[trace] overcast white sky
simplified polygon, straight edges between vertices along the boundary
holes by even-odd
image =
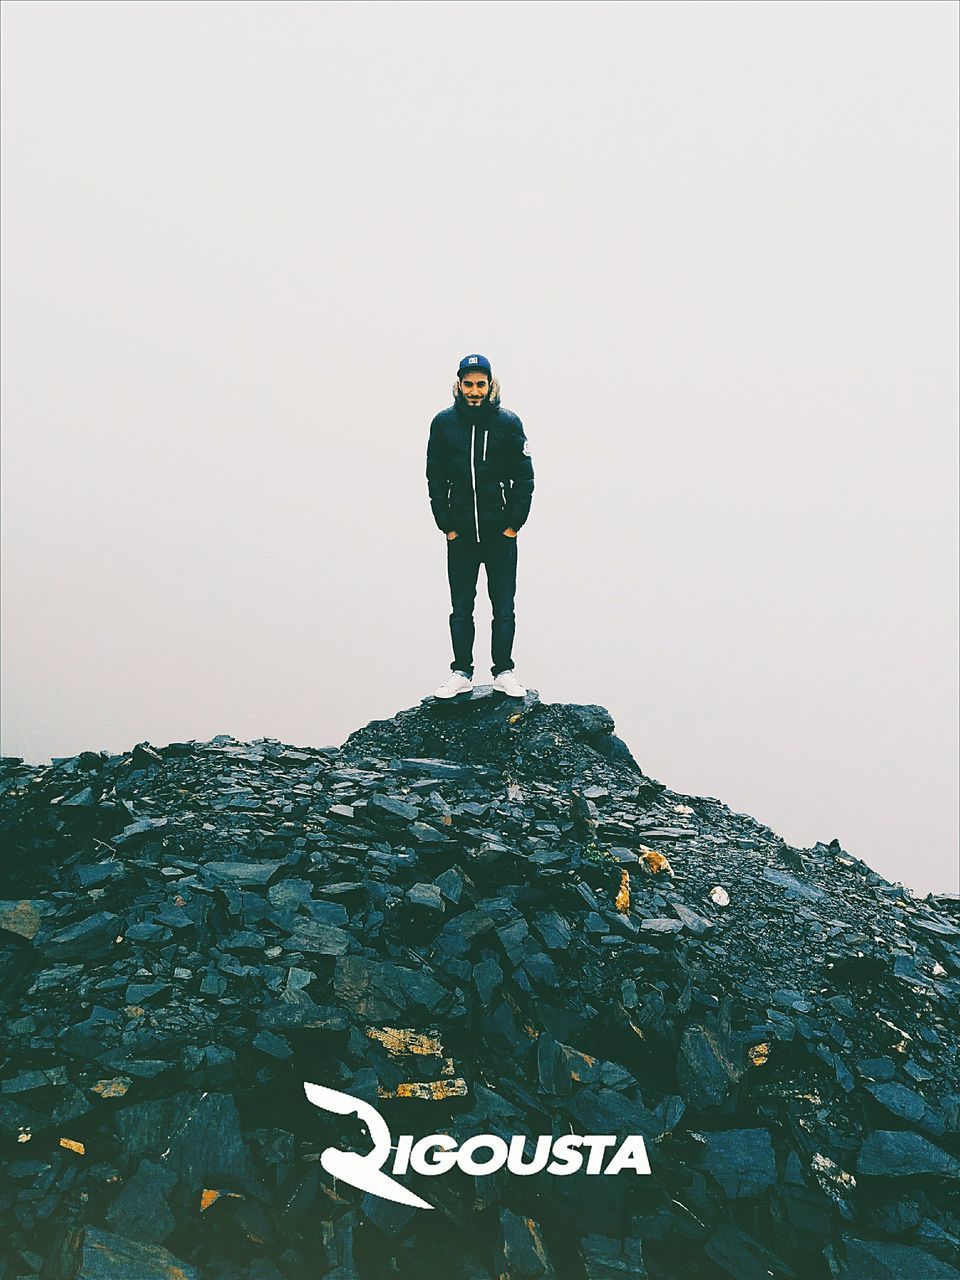
[[[546,701],[602,703],[645,771],[679,791],[716,796],[803,846],[830,839],[917,892],[958,890],[957,6],[952,3],[83,3],[4,4],[3,751],[37,762],[78,752],[229,734],[324,746],[416,702],[446,678],[451,660],[444,542],[429,513],[424,472],[427,430],[466,351],[486,352],[527,432],[537,477],[533,508],[518,542],[516,673]],[[489,605],[482,575],[477,602],[477,678],[489,681]]]

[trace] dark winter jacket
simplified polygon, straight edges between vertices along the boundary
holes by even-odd
[[[456,381],[454,385],[454,404],[437,414],[431,422],[426,464],[429,499],[436,525],[445,532],[456,530],[458,536],[476,537],[521,528],[529,514],[534,486],[533,465],[522,422],[516,414],[501,407],[498,381],[492,377],[489,398],[476,409],[467,404]]]

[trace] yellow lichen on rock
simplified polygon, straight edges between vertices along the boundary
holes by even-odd
[[[625,867],[621,872],[620,888],[615,900],[615,906],[617,911],[621,913],[625,913],[629,911],[630,903],[630,894],[629,875]]]
[[[668,859],[662,854],[655,850],[644,847],[640,847],[639,854],[641,866],[648,872],[652,874],[666,874],[673,877],[674,873]]]
[[[129,1078],[117,1077],[112,1079],[98,1081],[91,1087],[91,1091],[104,1098],[124,1097],[132,1082]]]
[[[442,1045],[439,1039],[409,1030],[390,1027],[367,1027],[366,1032],[367,1037],[381,1043],[391,1055],[414,1054],[424,1056],[442,1056]]]
[[[220,1198],[225,1197],[241,1199],[243,1198],[239,1193],[208,1188],[204,1188],[201,1193],[200,1207],[202,1212],[206,1210]]]
[[[389,1090],[382,1087],[378,1088],[378,1098],[411,1098],[438,1101],[453,1097],[467,1096],[467,1084],[461,1077],[451,1080],[443,1080],[428,1082],[407,1082],[399,1084],[395,1090]]]

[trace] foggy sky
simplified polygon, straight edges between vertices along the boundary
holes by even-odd
[[[466,351],[487,353],[530,442],[537,489],[518,543],[516,674],[546,701],[601,703],[645,771],[678,791],[715,796],[802,846],[829,839],[917,892],[957,890],[957,7],[951,3],[70,3],[3,6],[3,752],[31,760],[228,734],[325,746],[417,702],[446,678],[451,660],[444,541],[429,512],[424,471],[427,430]],[[489,682],[489,604],[480,573],[475,678]]]

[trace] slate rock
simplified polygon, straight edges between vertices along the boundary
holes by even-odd
[[[445,904],[442,892],[438,885],[420,882],[410,886],[405,895],[406,901],[413,907],[441,918],[445,910]]]
[[[202,871],[207,880],[220,880],[243,885],[265,885],[281,871],[282,864],[273,862],[215,861],[203,864]]]
[[[479,939],[494,928],[493,921],[487,913],[481,910],[471,910],[460,914],[445,925],[437,939],[438,945],[454,957],[466,956]]]
[[[347,952],[353,941],[350,933],[338,927],[315,922],[311,919],[299,918],[295,921],[294,930],[283,942],[284,950],[329,956],[342,956]]]
[[[681,903],[675,902],[670,904],[684,927],[695,936],[703,936],[714,928],[713,923]]]
[[[71,959],[99,954],[110,948],[121,931],[121,922],[118,916],[109,912],[98,912],[60,930],[44,941],[44,953],[58,960]]]
[[[334,985],[338,999],[351,1010],[372,1022],[391,1022],[400,1017],[407,1006],[407,998],[399,973],[400,966],[382,963],[357,956],[341,956],[336,963]]]
[[[902,1177],[927,1174],[949,1179],[960,1179],[960,1161],[918,1134],[911,1131],[878,1130],[870,1134],[860,1149],[857,1168],[859,1176]]]
[[[200,1271],[175,1256],[162,1246],[140,1243],[91,1226],[84,1235],[82,1266],[75,1280],[199,1280]]]
[[[796,1272],[790,1266],[755,1237],[731,1225],[724,1224],[712,1231],[704,1249],[705,1254],[720,1268],[722,1273],[736,1280],[770,1280],[771,1275],[780,1280],[808,1280]]]
[[[794,876],[777,868],[765,867],[762,872],[765,880],[784,889],[799,898],[815,902],[820,901],[824,896],[822,891],[814,885],[808,882],[801,881]]]
[[[480,997],[484,1005],[489,1005],[494,994],[503,983],[503,972],[495,956],[489,955],[473,968],[473,979]]]
[[[107,1209],[106,1220],[112,1231],[137,1241],[160,1244],[173,1232],[177,1224],[166,1198],[176,1185],[178,1177],[174,1171],[149,1160],[142,1160],[135,1175],[125,1181]]]
[[[502,1272],[506,1275],[521,1280],[549,1280],[555,1273],[550,1261],[539,1225],[534,1219],[517,1215],[504,1207],[500,1212]]]
[[[641,1240],[636,1238],[621,1239],[596,1235],[589,1235],[581,1238],[580,1245],[585,1280],[621,1280],[627,1276],[634,1280],[644,1280],[649,1274],[644,1265]]]
[[[689,1105],[701,1110],[720,1105],[740,1080],[741,1070],[718,1032],[700,1025],[690,1025],[683,1033],[677,1063],[677,1079],[681,1095]]]
[[[738,1198],[758,1196],[775,1183],[777,1174],[775,1156],[770,1134],[767,1129],[735,1129],[707,1134],[707,1144],[702,1163],[704,1168],[718,1181],[729,1198]]]
[[[374,793],[367,799],[367,811],[378,814],[408,821],[416,820],[420,815],[420,811],[415,807],[399,800],[391,796]]]
[[[654,917],[642,920],[640,927],[642,931],[657,934],[676,934],[684,927],[684,922],[680,919],[673,919],[666,917]]]
[[[888,1111],[902,1120],[913,1123],[932,1136],[939,1136],[944,1134],[946,1127],[943,1119],[925,1100],[919,1093],[897,1082],[868,1084],[865,1089]]]
[[[31,901],[24,900],[20,901],[0,901],[0,931],[18,935],[28,940],[33,938],[39,929],[43,918],[51,909],[49,904],[41,900]]]
[[[843,1239],[844,1251],[840,1261],[837,1280],[922,1280],[960,1280],[960,1271],[923,1249],[911,1245],[847,1237]]]

